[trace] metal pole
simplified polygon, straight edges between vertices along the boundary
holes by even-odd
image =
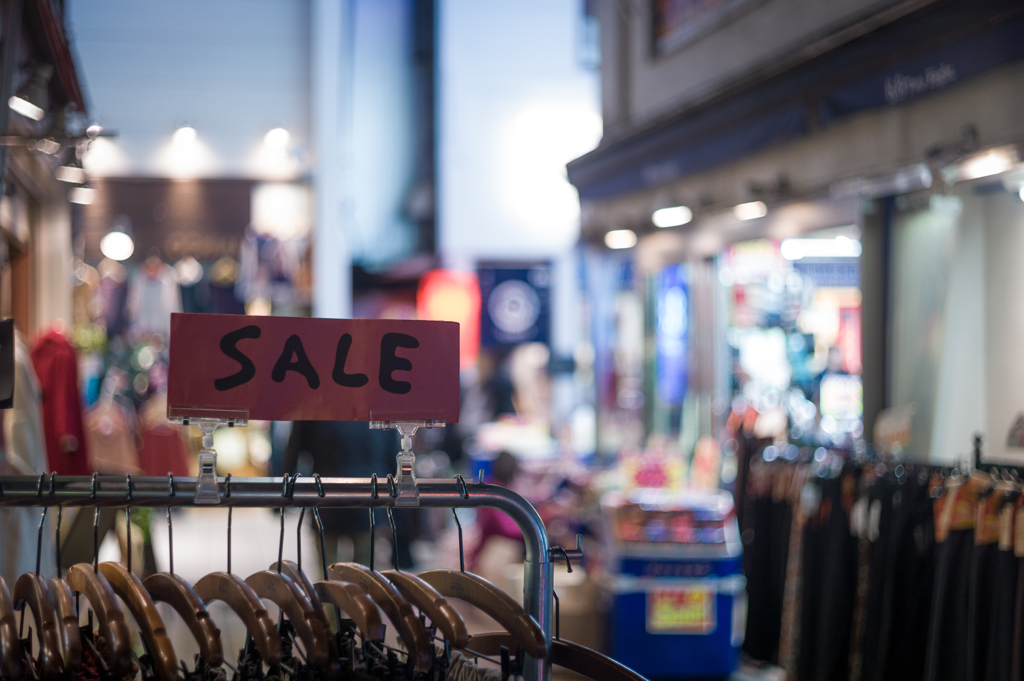
[[[551,595],[553,572],[546,529],[536,509],[521,496],[506,488],[485,484],[468,484],[468,497],[463,495],[463,488],[457,479],[418,479],[421,508],[463,508],[490,507],[504,512],[512,518],[523,534],[526,552],[524,572],[524,609],[535,618],[550,642],[553,626],[553,603]],[[124,492],[124,478],[118,476],[100,477],[96,483],[94,496],[92,478],[63,476],[55,483],[53,492],[42,497],[37,496],[37,479],[31,476],[0,477],[0,506],[78,506],[123,507],[127,505],[158,508],[195,506],[194,499],[191,495],[168,496],[167,478],[143,477],[132,478],[132,500],[126,500]],[[223,479],[217,479],[221,507],[328,507],[393,508],[395,498],[385,494],[374,495],[370,480],[353,478],[321,478],[319,486],[314,479],[296,481],[289,497],[281,496],[282,478],[232,478],[227,497]],[[547,661],[527,658],[524,676],[528,681],[549,681],[551,668]],[[194,486],[196,478],[175,478],[184,487]]]

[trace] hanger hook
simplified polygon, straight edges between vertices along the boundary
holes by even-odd
[[[132,531],[130,509],[130,504],[125,503],[126,535],[127,557],[126,563],[127,571],[132,574],[132,554],[133,552]],[[127,502],[132,502],[131,473],[126,473],[126,480]]]
[[[173,529],[170,505],[166,509],[168,532],[169,562],[169,572],[173,577],[174,573],[174,563],[173,540]]]
[[[175,497],[176,495],[174,484],[174,477],[172,472],[168,472],[167,476],[168,480],[168,497]]]
[[[41,473],[37,482],[37,497],[42,497],[43,492],[42,489],[43,484],[46,479],[46,473]]]
[[[318,473],[314,473],[313,477],[316,483],[317,488],[318,496],[322,498],[326,496],[323,488],[321,479]]]
[[[570,560],[567,553],[563,547],[556,546],[549,549],[553,552],[557,553],[561,553],[566,563],[567,568],[567,572],[570,573],[573,571],[571,565]]]
[[[400,571],[398,560],[398,554],[397,533],[396,526],[393,514],[393,509],[387,506],[386,511],[388,517],[392,532],[393,556],[393,563],[395,571]]]
[[[462,475],[456,473],[455,477],[461,486],[462,490],[462,497],[468,499],[469,495],[467,485]]]
[[[37,545],[37,550],[35,568],[35,573],[37,577],[39,577],[41,557],[41,544],[46,515],[48,510],[45,506],[42,512],[38,530]]]
[[[62,506],[58,505],[57,518],[55,533],[56,565],[57,578],[62,578],[61,569],[61,552],[60,533],[62,518]],[[53,495],[55,492],[55,481],[57,473],[53,471],[50,475],[50,481],[49,494]]]
[[[313,516],[318,531],[320,542],[320,551],[323,579],[328,579],[328,573],[325,542],[325,529],[320,515],[319,508],[314,506],[313,509]],[[341,630],[341,616],[339,611],[335,609],[336,618],[339,632]],[[314,473],[314,478],[319,482],[319,475]]]
[[[283,503],[280,509],[280,525],[279,548],[277,567],[278,574],[281,574],[281,562],[283,559],[283,550],[285,523],[285,511]],[[282,498],[288,498],[289,484],[289,473],[283,473],[283,483]]]
[[[92,477],[90,499],[95,499],[97,496],[98,476],[98,472],[93,472]]]
[[[227,573],[231,575],[231,545],[232,523],[232,518],[233,506],[229,506],[227,528]],[[231,490],[230,486],[232,474],[228,473],[225,477],[225,498],[231,498]]]
[[[464,573],[465,571],[464,549],[463,540],[463,531],[454,506],[451,510],[458,530],[460,567],[460,571]]]
[[[305,507],[301,507],[300,515],[297,526],[297,567],[301,573],[302,568],[302,555],[301,530],[304,517],[306,511]]]
[[[392,474],[387,474],[387,481],[389,493],[389,496],[393,498],[397,496],[397,491],[395,485],[394,478]]]
[[[369,508],[370,528],[370,548],[369,567],[372,572],[374,570],[375,544],[375,523],[374,512],[375,508],[371,505]],[[371,499],[378,499],[378,489],[377,476],[375,473],[371,475]]]
[[[94,513],[93,535],[94,543],[94,562],[93,560],[94,574],[98,572],[98,552],[99,544],[98,540],[99,518],[99,506],[94,506]]]

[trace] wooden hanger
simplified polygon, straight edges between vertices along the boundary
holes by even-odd
[[[647,681],[646,678],[606,656],[579,644],[561,639],[553,639],[551,646],[550,662],[554,665],[560,666],[597,681]],[[500,653],[500,649],[503,645],[509,650],[514,649],[518,641],[511,633],[502,631],[474,634],[471,639],[474,651],[487,655],[496,655]]]
[[[0,576],[0,674],[6,678],[21,679],[24,668],[20,639],[14,613],[12,598],[4,580]]]
[[[339,610],[345,613],[347,617],[353,620],[365,639],[371,642],[379,642],[384,640],[385,632],[385,626],[382,621],[380,611],[372,599],[355,585],[348,582],[333,580],[326,580],[315,583],[314,588],[319,599],[323,602],[329,603]]]
[[[280,664],[282,656],[281,641],[274,624],[263,605],[259,597],[247,583],[235,575],[224,572],[215,572],[205,576],[194,585],[194,592],[207,604],[215,599],[227,604],[242,620],[253,640],[261,657],[266,664],[273,666]]]
[[[335,637],[331,635],[330,624],[320,599],[317,595],[315,589],[305,574],[296,563],[286,560],[270,565],[269,570],[274,571],[280,566],[280,571],[291,580],[303,593],[309,600],[325,633],[328,651],[328,661],[324,669],[326,676],[330,679],[340,678],[342,672],[340,654]]]
[[[131,672],[133,664],[131,654],[131,646],[128,628],[114,592],[104,575],[94,571],[93,565],[86,563],[80,563],[69,568],[66,578],[67,583],[72,590],[84,594],[92,608],[96,611],[100,631],[108,643],[110,661],[105,661],[115,674],[122,676]]]
[[[203,661],[211,667],[219,667],[223,662],[223,649],[220,637],[220,632],[210,616],[202,600],[188,582],[176,574],[164,573],[156,573],[143,580],[143,585],[154,602],[164,602],[169,604],[185,622],[191,634],[199,646]]]
[[[436,569],[420,573],[419,577],[447,598],[453,598],[470,603],[494,619],[509,632],[531,657],[541,659],[546,657],[547,649],[544,634],[537,622],[511,597],[492,583],[475,574],[445,569]],[[471,640],[471,644],[475,644],[475,635]]]
[[[80,666],[82,657],[82,646],[79,625],[79,619],[70,587],[64,580],[58,577],[52,577],[48,582],[48,589],[49,597],[57,618],[65,666],[67,670],[73,672]]]
[[[99,571],[107,579],[115,593],[124,601],[137,623],[158,678],[162,681],[182,681],[183,677],[177,663],[178,659],[163,622],[152,599],[140,580],[119,563],[111,562],[99,563]]]
[[[303,642],[308,662],[315,667],[324,667],[328,660],[328,648],[326,632],[311,603],[302,590],[288,577],[281,573],[266,570],[252,574],[245,581],[260,598],[265,598],[277,604],[292,623],[296,633]]]
[[[40,676],[44,681],[62,679],[66,672],[61,650],[60,636],[58,632],[57,619],[50,601],[46,584],[42,577],[33,572],[22,574],[16,583],[13,595],[14,609],[22,610],[26,606],[30,607],[36,624],[36,630],[39,647],[37,658]]]
[[[426,671],[430,669],[432,655],[430,639],[423,624],[415,614],[412,607],[391,582],[378,573],[356,563],[337,563],[329,567],[329,575],[331,579],[351,583],[365,592],[384,612],[391,621],[407,648],[417,671]]]
[[[441,631],[446,639],[456,648],[465,648],[470,638],[465,622],[461,616],[445,599],[441,594],[428,583],[411,573],[394,570],[382,570],[381,574],[391,581],[401,594],[430,619]]]

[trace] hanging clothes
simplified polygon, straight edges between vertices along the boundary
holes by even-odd
[[[123,265],[110,259],[105,258],[99,263],[98,270],[100,278],[97,294],[100,300],[96,305],[99,311],[99,316],[106,329],[108,338],[120,335],[125,331],[127,323],[126,317],[127,283],[127,272]]]
[[[148,334],[153,334],[168,337],[170,330],[170,314],[181,311],[181,298],[175,270],[155,256],[149,256],[134,274],[129,288],[127,305],[129,318],[131,319],[131,332],[136,337]]]
[[[208,284],[204,280],[204,268],[193,256],[187,256],[176,262],[174,268],[180,289],[182,307],[181,311],[187,313],[204,313],[210,311]]]
[[[35,340],[31,353],[32,364],[41,386],[43,419],[48,469],[61,475],[87,475],[92,472],[89,466],[88,451],[84,436],[76,354],[73,348],[60,330],[52,329]]]
[[[289,303],[295,298],[293,280],[299,269],[299,257],[295,244],[290,241],[278,239],[268,234],[260,233],[250,224],[246,228],[240,244],[239,260],[240,264],[236,291],[237,297],[247,303],[257,298],[265,298],[276,304]]]
[[[15,334],[15,382],[12,408],[3,411],[3,458],[0,464],[3,475],[38,475],[47,471],[47,455],[41,404],[41,389],[33,368],[30,354],[20,335]],[[22,573],[34,570],[40,513],[38,508],[0,508],[0,570],[0,574],[8,584],[14,584]],[[48,518],[41,546],[40,562],[48,569],[55,563],[52,524]]]

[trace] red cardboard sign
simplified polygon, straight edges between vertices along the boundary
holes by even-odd
[[[442,421],[450,424],[459,421],[459,324],[453,322],[361,319],[353,320],[205,314],[173,314],[171,320],[168,398],[168,414],[173,417],[236,413],[244,418],[265,420]]]

